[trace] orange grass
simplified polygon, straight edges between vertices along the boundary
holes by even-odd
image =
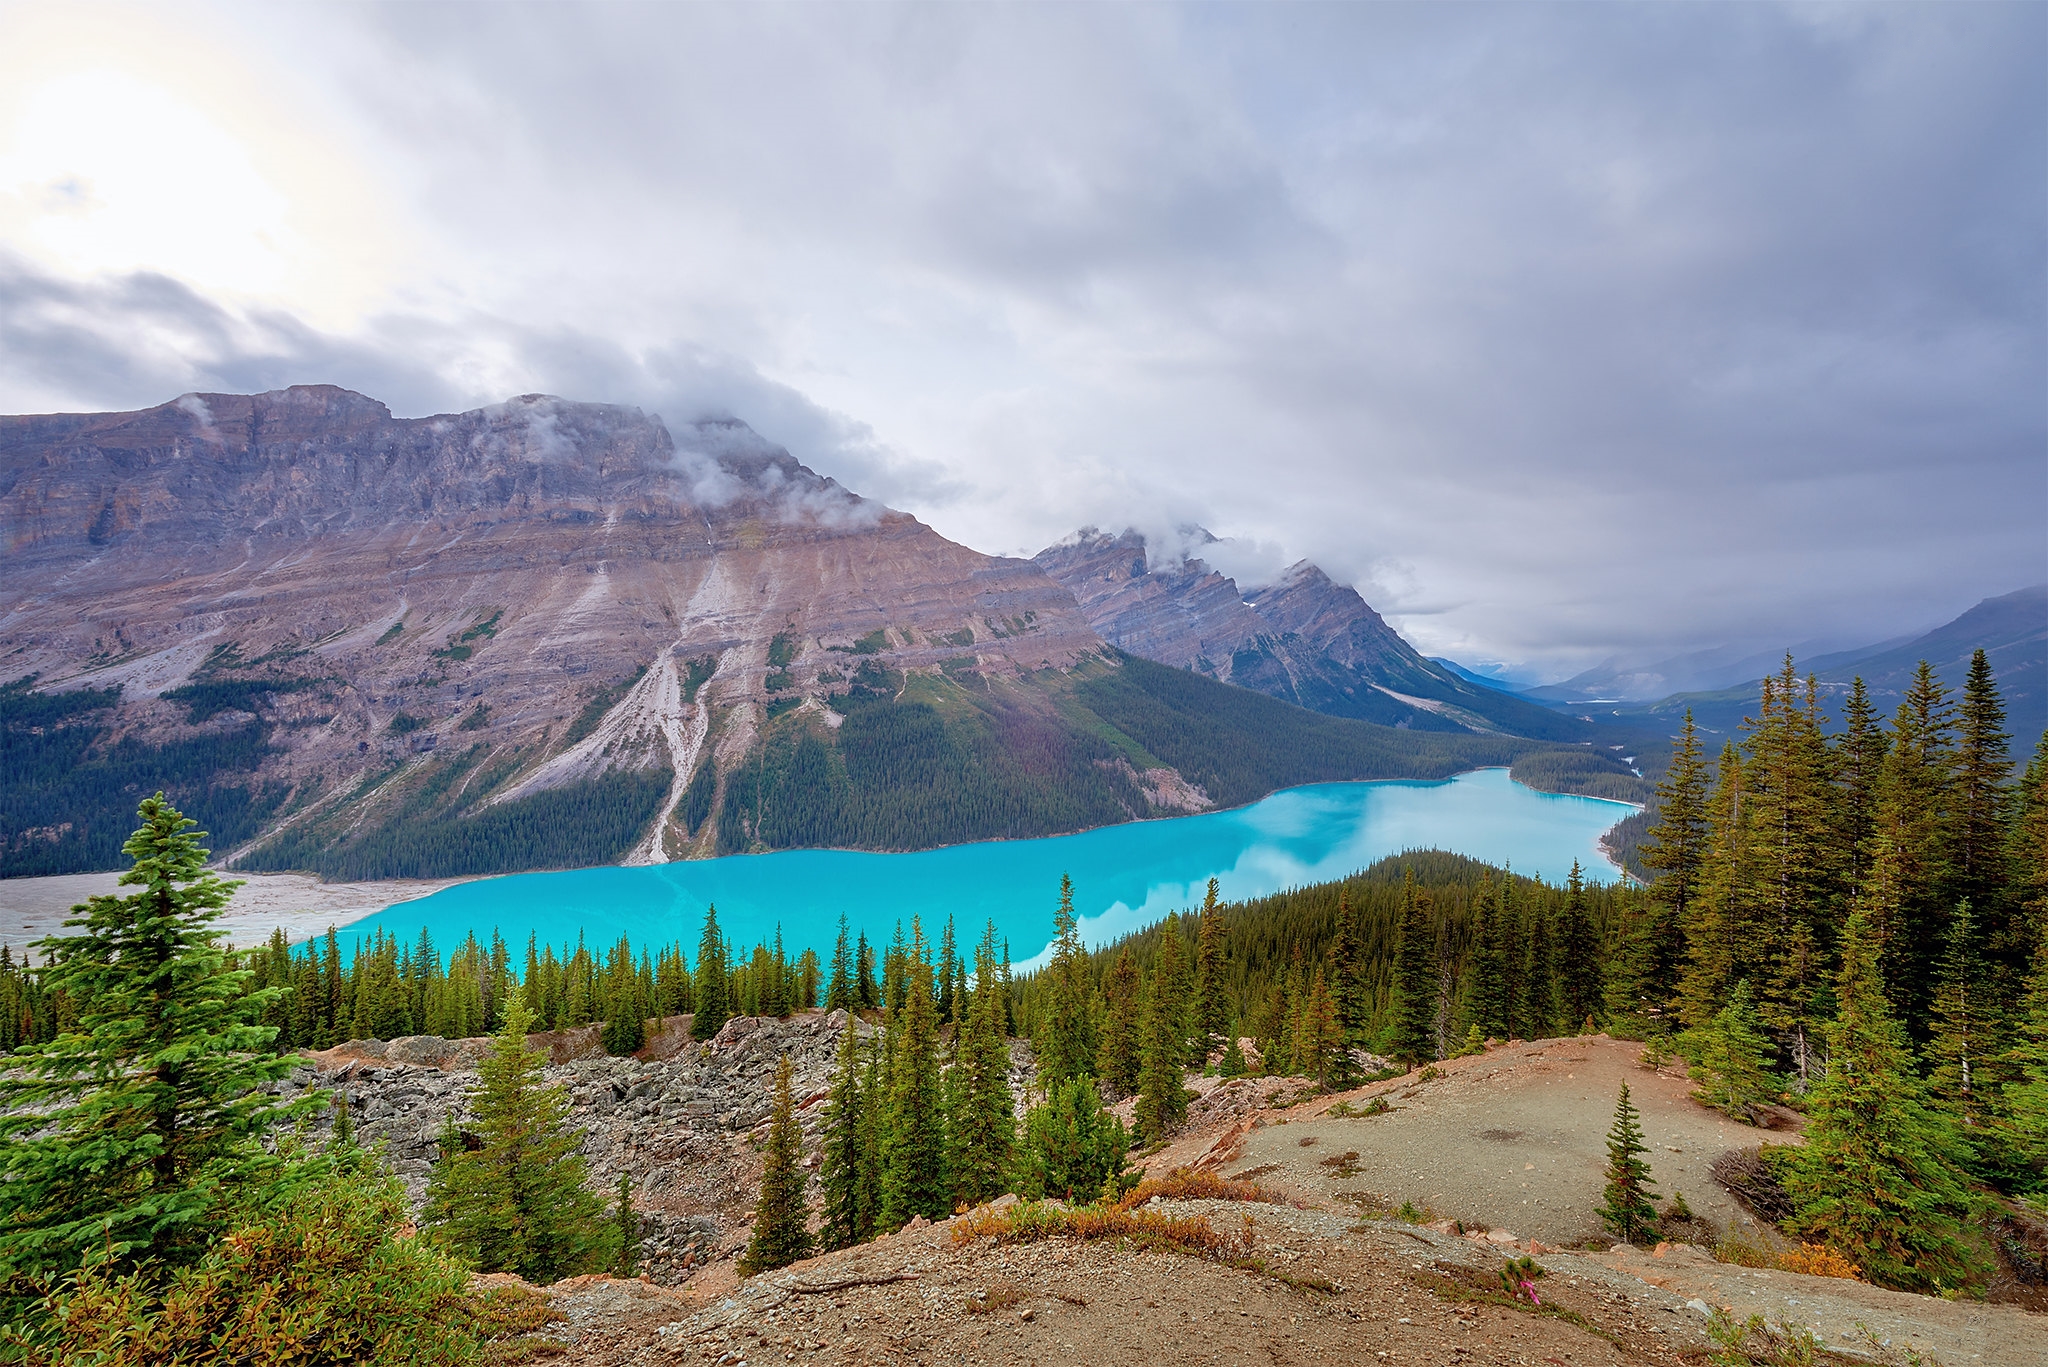
[[[1780,1269],[1789,1272],[1826,1277],[1854,1280],[1860,1280],[1860,1267],[1832,1248],[1820,1245],[1802,1243],[1799,1248],[1780,1254],[1777,1260]]]
[[[1022,1202],[1003,1211],[979,1210],[958,1221],[951,1236],[956,1247],[984,1238],[1006,1243],[1026,1243],[1058,1238],[1084,1242],[1123,1240],[1142,1250],[1163,1250],[1230,1263],[1250,1258],[1254,1246],[1248,1217],[1241,1232],[1219,1231],[1203,1216],[1172,1216],[1124,1205],[1093,1205],[1071,1208],[1044,1202]]]
[[[1179,1167],[1158,1178],[1147,1178],[1123,1198],[1119,1204],[1127,1208],[1139,1206],[1154,1196],[1179,1200],[1202,1200],[1253,1201],[1274,1204],[1291,1204],[1284,1196],[1251,1182],[1227,1178],[1211,1172]]]

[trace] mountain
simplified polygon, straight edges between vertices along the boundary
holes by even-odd
[[[1794,661],[1802,677],[1811,671],[1820,685],[1823,707],[1839,723],[1839,705],[1855,678],[1862,678],[1880,715],[1889,715],[1901,701],[1921,660],[1927,660],[1950,691],[1960,693],[1974,650],[1984,648],[2004,701],[2015,751],[2023,763],[2048,725],[2048,585],[2037,585],[1981,601],[1951,621],[1926,632],[1859,649]],[[1755,713],[1763,667],[1734,687],[1672,694],[1649,705],[1598,709],[1590,715],[1624,724],[1669,727],[1690,707],[1697,723],[1715,733],[1738,734],[1744,716]],[[1783,652],[1759,661],[1771,669],[1782,663]]]
[[[1034,563],[1072,592],[1088,621],[1105,640],[1133,654],[1267,694],[1325,714],[1420,730],[1511,734],[1574,742],[1590,734],[1583,723],[1461,675],[1416,653],[1351,587],[1339,585],[1306,560],[1287,569],[1275,583],[1247,592],[1199,558],[1151,560],[1145,538],[1134,530],[1113,535],[1088,527],[1033,556]],[[1198,544],[1215,544],[1209,533],[1197,531]]]
[[[1450,727],[1439,735],[1325,717],[1133,657],[1103,640],[1067,590],[1031,562],[981,555],[817,474],[731,418],[670,427],[640,410],[530,396],[466,413],[400,420],[373,399],[328,385],[253,395],[195,394],[141,412],[0,417],[0,875],[115,867],[138,799],[162,787],[207,829],[214,849],[244,869],[309,868],[329,877],[450,875],[806,846],[900,848],[1063,831],[1250,800],[1281,785],[1335,778],[1433,777],[1529,755],[1532,743]],[[1326,590],[1316,575],[1259,609],[1327,636]],[[1358,647],[1406,661],[1395,638]]]

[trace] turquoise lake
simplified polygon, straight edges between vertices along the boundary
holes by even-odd
[[[444,955],[473,930],[486,942],[494,927],[519,954],[531,934],[552,945],[573,944],[580,932],[595,951],[629,934],[636,947],[681,941],[693,960],[707,904],[716,904],[721,927],[741,953],[780,928],[792,957],[808,945],[828,955],[841,916],[879,945],[917,915],[937,942],[937,927],[952,915],[967,945],[991,919],[1020,966],[1033,960],[1048,944],[1061,873],[1072,875],[1083,938],[1097,946],[1201,901],[1208,878],[1218,878],[1224,898],[1236,900],[1343,877],[1392,853],[1441,848],[1558,882],[1578,860],[1589,882],[1607,882],[1621,875],[1598,849],[1598,838],[1635,808],[1615,801],[1541,793],[1511,781],[1506,769],[1484,769],[1436,782],[1391,781],[1323,784],[1281,791],[1243,809],[1131,823],[1066,836],[962,845],[911,853],[806,850],[636,867],[609,867],[488,877],[399,904],[345,927],[344,939],[382,929],[411,944],[424,926]]]

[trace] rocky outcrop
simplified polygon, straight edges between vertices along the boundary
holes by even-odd
[[[612,1200],[619,1172],[630,1176],[650,1276],[672,1282],[739,1248],[750,1226],[761,1164],[755,1147],[766,1131],[777,1064],[788,1056],[807,1166],[814,1176],[822,1155],[821,1125],[847,1013],[807,1011],[786,1019],[736,1017],[705,1043],[689,1038],[689,1016],[666,1018],[639,1057],[611,1058],[596,1047],[597,1026],[528,1036],[528,1046],[550,1056],[544,1079],[565,1089],[593,1190]],[[445,1127],[468,1128],[476,1065],[491,1041],[408,1037],[390,1041],[354,1041],[314,1055],[279,1089],[289,1095],[317,1087],[347,1099],[358,1143],[378,1146],[417,1208],[423,1201]],[[1035,1075],[1028,1043],[1013,1042],[1012,1092],[1021,1099]],[[857,1018],[850,1023],[864,1042],[877,1038],[879,1027]],[[332,1116],[322,1119],[321,1132],[332,1131]]]

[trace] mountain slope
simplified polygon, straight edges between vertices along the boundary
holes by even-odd
[[[113,867],[139,797],[163,786],[243,868],[309,868],[331,877],[461,874],[824,844],[890,849],[1061,831],[1248,800],[1276,786],[1319,778],[1437,777],[1540,747],[1452,727],[1436,736],[1329,719],[1136,661],[1105,645],[1064,588],[1028,562],[981,555],[821,477],[731,419],[671,427],[637,410],[531,396],[463,414],[400,420],[375,400],[326,385],[255,395],[192,395],[139,413],[0,417],[0,804],[0,875]],[[1312,598],[1286,607],[1313,628]]]
[[[1135,655],[1228,682],[1324,713],[1427,731],[1501,733],[1576,742],[1590,734],[1583,723],[1499,690],[1472,682],[1417,653],[1350,587],[1337,584],[1312,563],[1298,562],[1271,585],[1247,593],[1199,559],[1150,561],[1144,536],[1131,530],[1115,536],[1088,527],[1033,557],[1034,563],[1072,592],[1092,626],[1109,642]]]

